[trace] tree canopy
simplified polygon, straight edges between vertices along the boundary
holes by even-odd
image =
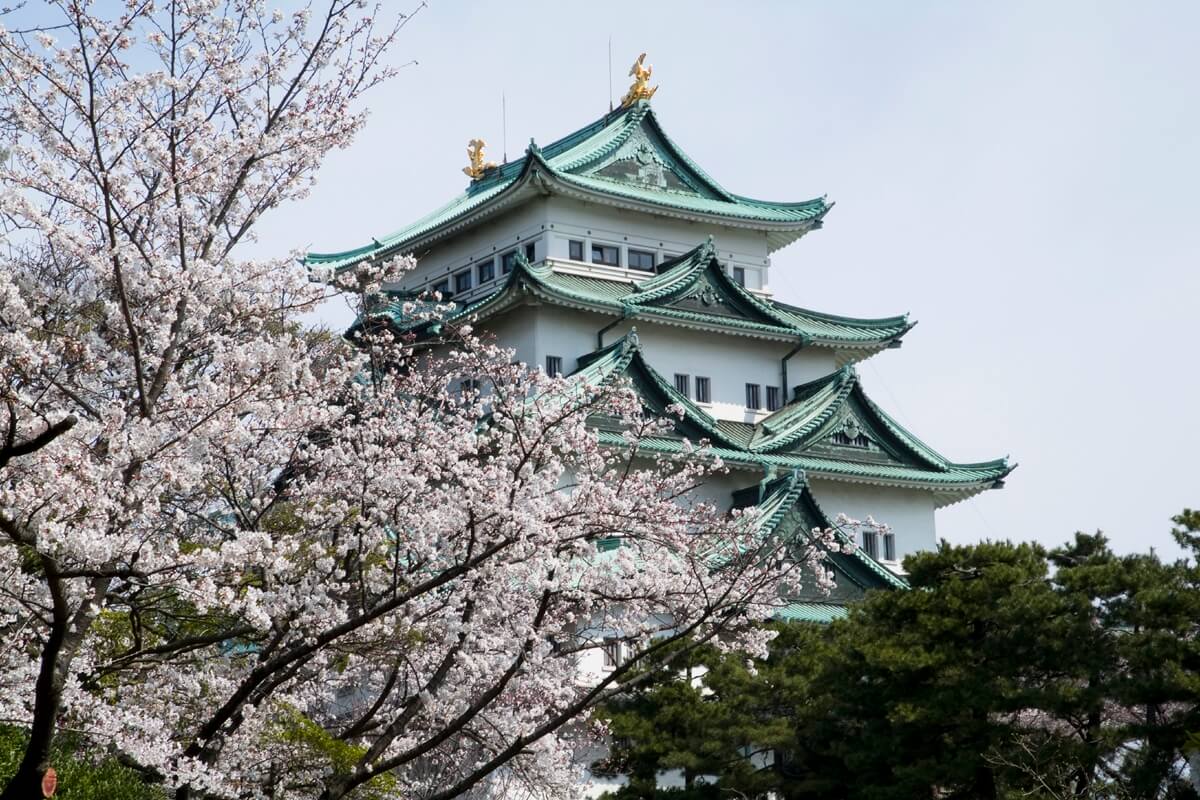
[[[248,2],[48,3],[38,29],[0,29],[0,179],[0,718],[21,727],[21,755],[2,800],[33,798],[66,730],[86,738],[99,764],[109,756],[176,798],[450,797],[513,787],[567,795],[577,777],[570,758],[594,733],[576,721],[626,674],[669,649],[711,641],[761,652],[766,638],[755,623],[768,615],[796,562],[779,560],[785,543],[760,534],[752,512],[730,515],[693,498],[693,489],[720,465],[699,449],[685,461],[650,457],[639,444],[669,423],[649,417],[627,386],[567,380],[530,369],[464,326],[449,325],[437,351],[407,340],[367,335],[357,345],[305,328],[302,317],[339,289],[365,303],[413,265],[406,258],[312,281],[293,253],[256,261],[242,255],[261,216],[304,196],[326,154],[349,144],[364,122],[363,98],[389,74],[383,55],[407,18],[355,0],[329,0],[286,13]],[[576,680],[579,657],[615,637],[630,654],[627,665],[591,683]],[[624,446],[600,448],[594,421],[624,433]],[[411,311],[441,318],[449,308],[432,295]]]
[[[601,766],[633,775],[624,796],[652,796],[655,773],[682,769],[687,797],[725,797],[731,791],[750,797],[879,799],[904,797],[1003,798],[1196,798],[1195,775],[1188,770],[1200,724],[1200,573],[1196,561],[1200,516],[1187,510],[1176,518],[1175,539],[1190,552],[1187,559],[1166,562],[1154,554],[1117,555],[1101,534],[1077,534],[1071,542],[1047,552],[1037,545],[990,542],[969,546],[948,545],[905,559],[911,591],[873,592],[851,608],[848,618],[827,626],[783,625],[767,659],[752,662],[707,651],[690,653],[606,707],[614,735],[613,752]]]

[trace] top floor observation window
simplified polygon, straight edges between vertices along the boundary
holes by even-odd
[[[504,253],[501,257],[502,273],[506,275],[512,272],[516,262],[517,252],[516,250],[511,250]]]
[[[628,268],[632,270],[639,270],[653,272],[655,267],[655,255],[653,252],[630,249],[628,251]]]
[[[593,243],[591,250],[591,259],[592,263],[614,266],[620,266],[620,253],[619,248],[615,246]]]
[[[579,261],[583,261],[584,257],[584,242],[577,240],[569,240],[568,244],[569,256],[569,260]]]

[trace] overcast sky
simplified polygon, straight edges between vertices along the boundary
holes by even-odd
[[[820,310],[866,317],[908,312],[919,322],[903,345],[859,365],[869,393],[904,424],[950,458],[971,462],[1008,454],[1020,465],[1005,487],[939,512],[939,535],[958,543],[1000,537],[1059,543],[1076,530],[1104,529],[1120,549],[1174,552],[1169,516],[1200,503],[1196,322],[1200,288],[1200,4],[1111,2],[937,3],[458,2],[433,0],[403,33],[393,60],[418,62],[370,99],[370,125],[349,150],[333,154],[308,200],[264,220],[259,248],[345,250],[401,227],[462,191],[465,142],[481,135],[502,155],[501,94],[507,95],[507,154],[518,157],[531,136],[543,145],[601,116],[608,109],[608,40],[612,38],[614,94],[623,93],[629,63],[645,49],[660,88],[652,103],[670,136],[728,190],[763,199],[795,201],[826,194],[837,203],[823,229],[773,255],[772,288],[782,300]]]

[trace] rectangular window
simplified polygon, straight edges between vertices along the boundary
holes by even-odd
[[[445,299],[451,296],[450,283],[449,277],[436,283],[431,287],[431,291],[438,293]]]
[[[632,270],[640,270],[653,272],[655,267],[655,255],[653,252],[630,249],[628,251],[628,268]]]
[[[476,265],[478,283],[481,284],[491,281],[495,278],[495,264],[494,259],[489,259]]]
[[[472,288],[472,272],[468,269],[455,274],[454,281],[455,293],[461,293],[466,292]]]
[[[862,535],[862,546],[865,553],[873,558],[878,558],[878,535],[876,531],[872,530],[863,530]]]
[[[591,249],[592,255],[591,259],[592,263],[614,266],[619,266],[619,247],[594,243]]]
[[[746,285],[746,280],[745,269],[741,267],[734,267],[732,270],[732,275],[734,282],[743,287]]]
[[[761,409],[761,387],[757,384],[748,383],[745,385],[746,393],[746,407],[750,409]]]
[[[460,392],[464,393],[471,392],[478,392],[480,388],[480,382],[476,379],[469,378],[461,381],[460,384]]]
[[[614,669],[620,666],[623,660],[622,655],[622,644],[619,639],[610,637],[603,640],[603,664],[606,669]]]
[[[781,406],[780,400],[781,394],[780,387],[772,386],[766,386],[766,406],[769,411],[773,411],[778,410]]]
[[[501,256],[502,274],[506,275],[512,272],[515,265],[515,261],[517,254],[517,250],[512,250],[505,253]]]
[[[524,245],[524,253],[527,260],[531,263],[535,261],[535,242],[529,242]]]
[[[896,561],[896,534],[892,533],[885,533],[883,536],[883,561]]]
[[[710,384],[710,379],[707,377],[695,376],[695,401],[702,403],[711,403]]]
[[[569,260],[582,261],[584,257],[584,242],[577,240],[569,240]]]
[[[559,356],[546,356],[546,374],[551,377],[559,377],[562,373],[562,358]]]
[[[683,395],[685,397],[690,397],[690,376],[686,374],[677,374],[674,375],[674,384],[676,391]]]

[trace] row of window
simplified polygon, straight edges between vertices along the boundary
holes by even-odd
[[[438,292],[445,298],[466,292],[477,286],[481,286],[496,279],[496,257],[492,256],[466,269],[457,272],[435,283],[430,287],[432,291]],[[512,272],[518,252],[516,248],[503,253],[499,257],[502,276]],[[526,260],[534,261],[535,242],[527,242],[523,248]]]
[[[620,259],[621,251],[617,246],[594,242],[591,246],[590,259],[591,263],[620,267],[621,263]],[[654,252],[628,248],[626,252],[626,269],[654,272],[657,257]],[[584,261],[585,243],[581,240],[568,240],[568,254],[570,259],[576,261]]]
[[[886,561],[896,561],[896,546],[894,533],[881,533],[871,530],[863,530],[862,535],[862,548],[870,557],[880,559],[880,547],[882,543],[882,559]]]
[[[745,388],[746,408],[757,410],[764,408],[762,401],[764,387],[754,383],[746,383]],[[781,388],[777,386],[765,386],[765,407],[767,411],[775,411],[782,407],[782,395]]]
[[[687,374],[675,373],[674,378],[675,389],[681,394],[701,403],[711,403],[711,378],[699,376],[693,377]],[[745,386],[745,404],[748,409],[758,410],[763,408],[763,388],[760,384],[748,383]],[[774,386],[765,386],[766,410],[771,411],[778,410],[782,405],[781,401],[782,393],[780,387]],[[692,391],[694,386],[694,395]]]
[[[629,247],[626,251],[626,269],[653,272],[656,265],[656,253]],[[620,247],[594,242],[591,244],[590,263],[620,267]],[[568,240],[569,259],[576,261],[584,261],[585,243],[581,240]],[[746,283],[745,268],[734,266],[732,270],[733,280],[743,287]]]
[[[693,377],[688,375],[676,373],[674,377],[675,390],[684,396],[701,403],[711,403],[711,383],[710,378],[701,376],[694,376],[694,382],[695,394],[692,393]]]

